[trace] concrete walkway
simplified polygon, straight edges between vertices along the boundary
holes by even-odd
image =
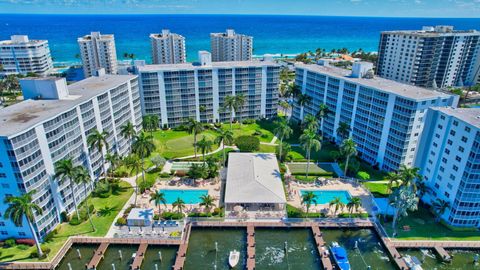
[[[133,177],[125,178],[120,179],[130,184],[133,187],[134,191],[130,198],[127,201],[123,207],[116,216],[105,237],[113,237],[113,236],[120,228],[121,227],[115,225],[117,219],[123,216],[123,214],[128,207],[135,202],[136,190],[136,181],[135,183],[136,176],[131,176]],[[141,174],[137,175],[141,177]]]

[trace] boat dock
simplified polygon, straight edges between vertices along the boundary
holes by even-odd
[[[452,259],[450,255],[444,248],[439,246],[435,246],[434,249],[438,256],[442,261],[451,261],[451,259]]]
[[[87,269],[95,269],[103,258],[106,250],[108,248],[109,244],[108,242],[102,242],[95,252],[92,258],[88,264],[87,265]]]
[[[140,244],[133,262],[131,265],[131,270],[135,270],[140,269],[142,263],[147,249],[148,245],[147,243],[143,243],[141,244]]]
[[[256,262],[255,261],[255,230],[253,224],[251,224],[247,226],[247,270],[254,270]]]
[[[183,237],[181,243],[177,252],[177,255],[175,259],[175,264],[173,265],[173,269],[176,270],[180,270],[184,269],[185,259],[186,261],[186,255],[188,247],[189,239],[191,231],[191,223],[187,223],[185,226],[183,233]]]
[[[332,270],[333,266],[329,256],[329,253],[327,252],[328,248],[322,236],[322,234],[318,226],[312,225],[311,228],[315,241],[319,255],[320,256],[323,267],[324,270]]]

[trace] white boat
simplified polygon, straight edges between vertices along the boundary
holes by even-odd
[[[240,258],[240,252],[235,250],[231,251],[230,250],[229,259],[229,264],[231,268],[235,267],[238,263]]]
[[[423,268],[421,266],[421,262],[415,256],[405,255],[404,254],[403,259],[404,261],[411,270],[423,270]]]

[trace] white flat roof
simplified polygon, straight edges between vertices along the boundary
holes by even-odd
[[[441,112],[447,115],[449,115],[467,123],[475,127],[480,128],[480,108],[464,108],[442,107],[434,107],[436,108],[431,108],[432,110],[436,110]]]
[[[154,210],[150,208],[151,209],[137,208],[132,208],[127,217],[127,220],[153,220]]]
[[[286,199],[283,185],[277,160],[275,155],[270,153],[229,153],[228,168],[225,197],[225,203],[286,203]]]
[[[276,66],[280,66],[278,64],[272,61],[267,61],[253,60],[251,61],[237,61],[213,62],[209,65],[202,65],[194,63],[163,64],[148,65],[142,66],[137,66],[139,72],[152,72],[163,71],[186,70],[204,69],[221,68],[232,68],[237,67],[241,68],[250,67]]]

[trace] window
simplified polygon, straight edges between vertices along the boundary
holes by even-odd
[[[467,137],[463,136],[462,135],[461,141],[466,143],[467,141]]]
[[[455,159],[457,160],[455,161],[461,162],[461,158],[458,156],[457,155]]]
[[[453,121],[453,125],[456,126],[458,126],[458,121],[454,120],[456,121]]]
[[[456,132],[453,130],[451,130],[450,133],[450,135],[455,136]]]
[[[459,146],[458,150],[463,153],[464,151],[464,147]]]
[[[458,171],[458,166],[454,165],[453,164],[453,169],[454,171]]]
[[[448,145],[452,145],[453,144],[452,140],[448,139],[447,142]]]
[[[449,198],[449,194],[450,193],[446,192],[444,193],[445,197]]]

